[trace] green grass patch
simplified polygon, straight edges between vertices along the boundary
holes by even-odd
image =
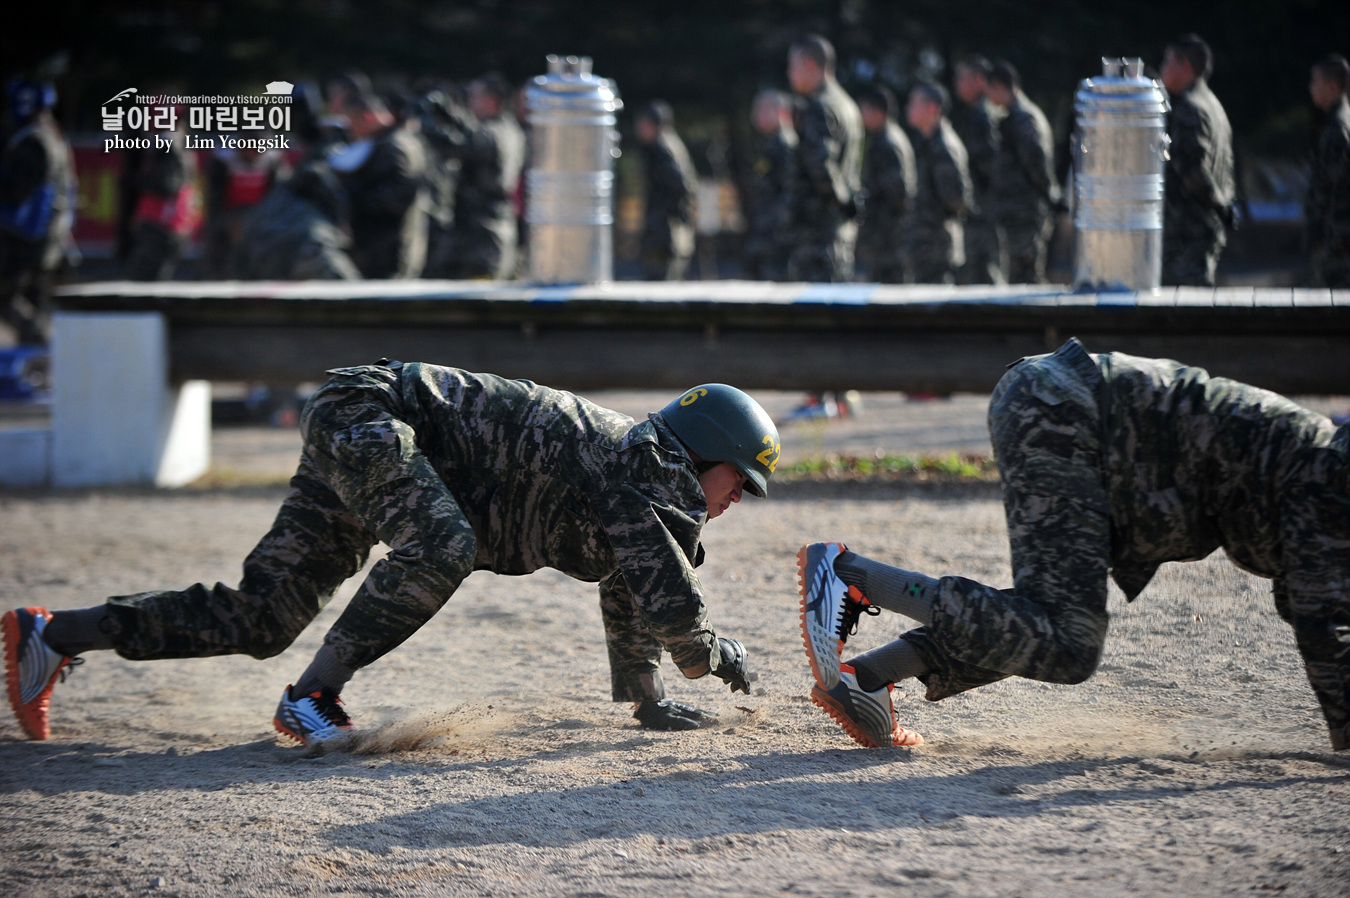
[[[997,482],[998,472],[994,460],[988,456],[952,453],[940,454],[892,454],[879,451],[871,455],[831,454],[812,456],[798,461],[779,471],[777,476],[789,479],[867,479],[963,482]]]

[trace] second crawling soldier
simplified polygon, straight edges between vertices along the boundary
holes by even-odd
[[[1054,353],[1020,360],[1003,376],[989,400],[989,432],[1000,473],[1012,562],[1013,587],[1004,590],[955,575],[935,578],[860,556],[837,543],[817,543],[801,550],[802,628],[816,681],[812,698],[863,745],[916,745],[923,739],[895,724],[889,689],[898,681],[917,676],[932,702],[1011,676],[1062,684],[1079,684],[1095,673],[1108,632],[1108,575],[1133,602],[1164,562],[1198,560],[1221,548],[1240,568],[1271,580],[1274,608],[1290,626],[1336,750],[1350,750],[1350,431],[1273,393],[1172,361],[1116,353],[1090,354],[1074,339]],[[841,665],[839,651],[861,613],[884,608],[917,620],[923,626]]]
[[[635,717],[650,729],[693,729],[712,715],[666,699],[659,664],[663,650],[689,679],[711,674],[748,693],[746,652],[738,641],[717,636],[708,621],[703,588],[694,569],[702,560],[701,527],[741,500],[743,490],[762,497],[779,458],[778,433],[766,412],[748,395],[726,385],[708,384],[689,390],[641,423],[568,393],[526,382],[421,363],[390,363],[335,370],[307,403],[300,422],[305,444],[296,475],[271,529],[248,557],[237,588],[220,583],[116,597],[91,608],[50,613],[39,606],[8,611],[2,618],[10,703],[27,735],[47,739],[49,698],[55,682],[75,655],[110,648],[129,661],[245,654],[262,659],[282,653],[324,607],[340,584],[361,570],[373,545],[389,546],[332,627],[311,664],[280,697],[275,728],[308,744],[335,738],[351,727],[338,695],[352,676],[401,644],[432,618],[474,569],[518,575],[548,567],[599,585],[614,700],[637,702]]]

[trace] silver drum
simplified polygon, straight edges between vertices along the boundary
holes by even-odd
[[[1081,289],[1108,290],[1153,290],[1160,286],[1164,177],[1169,141],[1166,131],[1167,96],[1160,83],[1144,76],[1142,59],[1103,59],[1103,76],[1082,80],[1075,98],[1077,129],[1074,136],[1075,285]]]
[[[549,284],[606,282],[613,278],[614,164],[619,154],[617,116],[623,105],[612,81],[591,74],[591,58],[547,56],[548,73],[534,78],[526,92],[526,109],[530,128],[531,165],[526,175],[527,206],[526,218],[529,228],[529,274],[532,281]]]

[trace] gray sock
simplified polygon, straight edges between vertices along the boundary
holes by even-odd
[[[82,609],[55,611],[43,630],[43,639],[50,648],[63,655],[75,656],[87,651],[115,649],[116,636],[120,633],[120,626],[105,604]]]
[[[859,589],[873,605],[908,616],[926,625],[931,623],[933,605],[936,599],[938,581],[925,575],[884,564],[846,550],[835,559],[834,569],[844,583]]]
[[[859,685],[864,691],[875,691],[886,685],[926,673],[928,668],[918,653],[908,641],[902,638],[857,656],[848,663],[855,668]]]
[[[355,670],[338,661],[331,648],[326,644],[319,649],[310,665],[295,684],[293,690],[293,695],[308,695],[314,692],[326,689],[334,693],[340,693],[347,683],[354,676]]]

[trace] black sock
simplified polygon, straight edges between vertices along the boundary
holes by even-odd
[[[848,662],[855,670],[860,688],[866,691],[875,691],[889,684],[927,672],[927,666],[918,653],[908,641],[902,638],[858,656]]]
[[[114,649],[120,626],[106,604],[82,609],[55,611],[43,630],[43,639],[50,648],[63,655],[75,656],[88,651]]]

